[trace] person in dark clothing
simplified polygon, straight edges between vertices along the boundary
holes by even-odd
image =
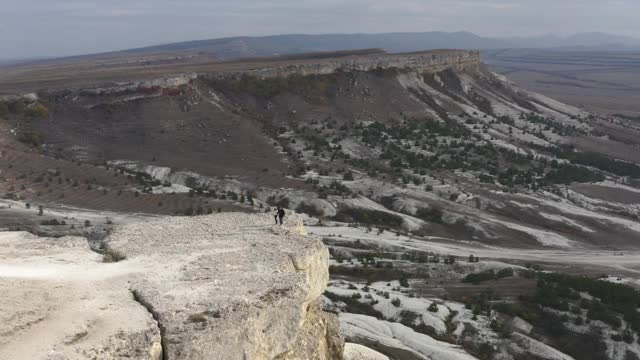
[[[277,220],[278,218],[281,226],[283,223],[283,219],[285,215],[285,212],[283,208],[279,206],[276,215],[277,218],[276,221],[277,224]]]
[[[278,217],[280,210],[280,206],[277,206],[275,214],[274,213],[275,224],[278,224]]]

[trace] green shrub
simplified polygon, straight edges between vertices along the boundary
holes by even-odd
[[[49,113],[48,109],[43,105],[41,104],[37,103],[31,105],[27,107],[26,111],[26,115],[32,117],[42,118],[43,117],[47,117]]]
[[[202,323],[207,322],[207,317],[202,313],[198,313],[200,314],[193,314],[188,317],[188,321],[190,322],[197,323]]]
[[[33,147],[39,147],[41,144],[41,138],[40,133],[36,130],[24,130],[26,131],[21,131],[18,135],[18,141]]]
[[[311,216],[319,217],[319,216],[323,215],[322,211],[319,211],[316,207],[311,204],[305,202],[301,202],[296,208],[296,212],[301,213],[305,213]]]
[[[359,208],[341,207],[335,217],[334,217],[336,221],[349,222],[354,222],[372,225],[385,226],[395,228],[399,228],[403,221],[401,217],[395,214],[377,210]]]
[[[443,213],[441,209],[435,208],[427,208],[423,207],[418,209],[415,216],[423,220],[440,224],[444,223],[443,222]]]
[[[344,296],[333,293],[329,291],[325,291],[324,295],[334,303],[339,301],[344,302],[347,306],[347,311],[351,313],[357,314],[361,314],[370,316],[375,317],[379,319],[385,319],[384,315],[379,311],[375,310],[372,305],[368,303],[362,302],[349,296]]]
[[[0,101],[0,116],[5,116],[9,114],[9,107],[6,102],[2,101]]]
[[[604,181],[606,178],[602,173],[588,169],[589,168],[567,164],[558,165],[558,168],[547,173],[546,180],[558,184],[569,184],[573,182],[597,182]]]
[[[122,261],[126,259],[126,255],[123,253],[113,249],[104,243],[101,244],[101,248],[103,251],[103,262],[106,263],[111,263],[118,262]]]
[[[489,270],[484,272],[467,274],[462,280],[462,282],[467,283],[471,283],[475,285],[479,284],[481,282],[492,280],[496,280],[496,275],[493,270]]]

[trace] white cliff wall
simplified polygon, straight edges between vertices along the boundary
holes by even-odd
[[[109,250],[125,254],[126,260],[115,263],[103,263],[100,255],[88,249],[86,239],[76,238],[58,240],[37,238],[23,233],[6,233],[0,237],[0,290],[11,297],[0,303],[0,359],[49,359],[54,355],[66,359],[104,359],[129,358],[150,360],[199,359],[242,360],[292,360],[296,359],[341,360],[343,343],[335,315],[324,313],[320,308],[319,299],[328,282],[328,251],[320,240],[305,236],[299,219],[287,217],[285,226],[273,226],[270,214],[225,213],[208,216],[159,218],[151,222],[130,224],[116,229],[107,240]]]
[[[329,59],[319,59],[315,61],[308,61],[283,65],[265,66],[258,68],[233,72],[222,72],[205,74],[201,76],[216,78],[224,78],[235,77],[246,74],[262,78],[283,77],[294,74],[307,75],[321,75],[334,73],[338,71],[368,71],[393,68],[402,69],[410,69],[420,71],[436,71],[448,68],[460,69],[479,66],[481,62],[480,53],[476,51],[456,50],[440,50],[433,51],[399,54],[380,54]]]

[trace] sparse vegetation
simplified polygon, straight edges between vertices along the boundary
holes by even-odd
[[[188,320],[189,322],[196,323],[205,323],[207,322],[207,318],[205,314],[201,313],[197,313],[199,314],[193,314],[189,315]]]
[[[126,259],[126,255],[123,253],[119,251],[113,249],[104,243],[101,243],[101,249],[103,252],[103,262],[106,263],[113,263],[122,261]]]
[[[368,224],[393,228],[399,228],[402,223],[402,219],[400,216],[382,211],[360,208],[355,208],[343,207],[345,208],[340,208],[335,217],[335,220],[345,222],[355,222],[364,224]]]
[[[379,319],[385,319],[384,315],[380,312],[374,309],[372,305],[368,303],[360,301],[349,296],[343,296],[333,293],[329,291],[325,291],[324,295],[329,299],[334,302],[344,302],[347,306],[347,311],[351,313],[360,314],[371,316],[375,317]]]
[[[467,274],[462,280],[462,282],[470,283],[474,284],[478,284],[485,281],[496,280],[508,277],[513,277],[514,273],[513,269],[509,268],[505,268],[498,271],[490,270],[478,273]]]

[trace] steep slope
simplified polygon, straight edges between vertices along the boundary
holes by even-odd
[[[179,68],[152,67],[124,82],[115,82],[108,70],[95,78],[90,70],[64,86],[65,74],[54,74],[56,85],[33,94],[5,97],[0,105],[3,121],[0,192],[5,194],[3,217],[21,218],[28,212],[38,229],[58,233],[95,231],[91,239],[103,239],[157,275],[158,281],[142,276],[127,279],[137,297],[161,325],[164,351],[174,356],[197,356],[202,351],[217,351],[215,346],[244,347],[247,352],[273,355],[289,349],[290,358],[304,358],[305,348],[329,349],[332,340],[321,335],[327,325],[316,301],[300,316],[308,301],[305,282],[315,297],[325,288],[314,285],[325,280],[287,271],[307,266],[287,257],[278,230],[263,234],[271,215],[257,215],[241,220],[222,216],[225,230],[233,224],[243,230],[228,230],[243,243],[228,242],[205,217],[192,217],[138,224],[150,214],[197,215],[234,209],[250,212],[269,212],[274,205],[305,214],[306,227],[329,247],[332,280],[322,299],[326,308],[338,313],[348,340],[374,349],[349,348],[348,355],[372,354],[378,358],[461,358],[626,360],[640,357],[637,277],[640,201],[640,126],[631,119],[600,116],[521,89],[482,65],[478,52],[440,51],[403,54],[368,52],[294,57]],[[110,226],[82,225],[83,208],[124,212],[115,221],[131,223],[110,233]],[[264,299],[242,283],[263,277],[291,285],[286,279],[300,280],[283,292],[271,293],[259,283],[254,288],[267,294]],[[215,312],[220,283],[233,289],[227,300],[237,301],[246,317],[240,320],[227,308]],[[271,349],[271,333],[262,334],[246,327],[272,322],[284,342]],[[295,236],[283,242],[290,249],[322,250]],[[260,341],[237,344],[238,332],[225,332],[224,324]],[[220,267],[215,254],[240,263],[244,269]],[[277,313],[261,313],[263,302],[283,305]],[[131,210],[147,213],[123,220]],[[246,254],[256,255],[267,264],[253,262]],[[177,311],[193,305],[194,315]],[[304,339],[294,342],[296,328]],[[283,293],[296,300],[284,303]],[[58,211],[71,204],[75,211]],[[207,300],[191,301],[203,293]],[[321,325],[309,329],[305,322]]]
[[[219,70],[134,82],[40,92],[37,98],[9,98],[8,125],[25,143],[43,142],[42,151],[47,155],[151,177],[137,188],[149,193],[191,191],[191,199],[206,198],[247,200],[257,209],[278,203],[310,214],[346,222],[358,222],[405,232],[512,247],[558,247],[635,248],[639,229],[637,203],[624,201],[639,192],[634,186],[640,170],[636,163],[639,128],[627,120],[599,117],[534,93],[526,92],[484,67],[477,52],[443,51],[403,54],[377,54],[240,64]],[[40,194],[14,188],[16,196],[49,199]],[[198,200],[194,206],[212,207]],[[9,169],[8,176],[21,176]]]

